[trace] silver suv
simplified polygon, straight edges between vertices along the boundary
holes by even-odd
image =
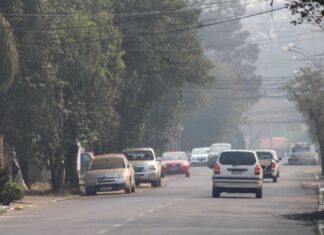
[[[220,193],[224,192],[235,193],[255,193],[257,198],[262,198],[263,174],[262,168],[258,161],[257,155],[254,151],[242,150],[229,150],[221,153],[215,164],[214,169],[213,178],[212,197],[220,197]]]
[[[127,149],[123,151],[124,156],[125,155],[129,162],[131,162],[134,168],[135,172],[135,181],[137,186],[141,183],[150,183],[154,187],[160,187],[161,185],[161,165],[160,161],[157,160],[155,152],[152,148],[133,148],[131,149]]]

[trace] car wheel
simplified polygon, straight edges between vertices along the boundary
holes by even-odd
[[[212,197],[215,198],[219,198],[220,196],[220,191],[215,187],[213,187],[212,193]]]
[[[190,173],[189,172],[185,174],[186,177],[190,177]]]
[[[263,194],[263,190],[262,187],[258,189],[257,188],[256,194],[256,198],[262,198]]]
[[[95,195],[96,193],[96,191],[92,190],[87,187],[85,187],[85,195]]]
[[[161,174],[161,178],[164,178],[165,176],[165,174]]]
[[[136,187],[140,186],[140,183],[135,181],[135,183]]]
[[[156,180],[151,182],[151,186],[154,187],[159,187],[160,181],[160,179],[158,179]]]
[[[273,177],[273,183],[277,183],[277,177],[275,177],[277,176]]]
[[[135,182],[131,188],[131,192],[134,193],[135,193],[136,189],[135,184]]]
[[[125,193],[127,194],[131,193],[131,189],[132,190],[130,185],[128,185],[125,189]]]

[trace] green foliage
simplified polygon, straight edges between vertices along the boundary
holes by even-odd
[[[23,197],[23,192],[21,188],[15,183],[10,181],[9,178],[9,172],[7,167],[1,167],[0,170],[0,203],[2,203],[4,205],[9,205],[11,202],[22,199]]]
[[[314,71],[309,68],[300,68],[300,75],[296,77],[293,81],[289,83],[286,88],[287,88],[290,100],[295,102],[298,110],[302,113],[307,124],[309,128],[310,133],[314,140],[317,141],[320,147],[322,168],[322,174],[324,174],[324,91],[324,82],[322,74],[320,71]]]
[[[8,205],[12,202],[19,200],[23,198],[23,192],[22,190],[16,183],[12,182],[8,182],[2,187],[0,187],[0,202],[4,205]]]

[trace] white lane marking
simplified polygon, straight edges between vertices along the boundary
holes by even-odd
[[[109,232],[106,230],[102,230],[97,233],[98,234],[103,234]]]
[[[145,213],[140,213],[139,216],[145,216],[147,214]]]
[[[134,218],[130,218],[126,220],[126,222],[130,222],[134,221]]]
[[[122,224],[114,224],[113,227],[117,228],[122,226]]]
[[[160,209],[163,208],[165,207],[162,205],[159,205],[156,207]]]
[[[175,199],[174,202],[178,202],[184,199],[180,198],[177,198],[179,199]]]
[[[172,204],[172,202],[169,202],[165,205],[168,206]]]
[[[154,209],[150,209],[152,210],[148,210],[147,213],[153,213],[154,211]]]

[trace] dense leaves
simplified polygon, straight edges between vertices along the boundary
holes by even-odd
[[[311,134],[316,142],[319,143],[322,169],[322,174],[324,174],[324,91],[324,82],[322,73],[319,71],[314,71],[308,68],[302,68],[300,75],[295,78],[287,87],[289,94],[289,98],[296,103],[297,108],[303,115],[305,120],[308,125]]]
[[[19,72],[16,81],[6,95],[0,98],[2,118],[0,122],[7,142],[15,146],[19,160],[27,165],[34,164],[50,172],[52,186],[55,193],[63,190],[65,185],[69,187],[79,187],[76,169],[76,155],[78,142],[98,153],[118,151],[127,146],[142,144],[150,144],[160,148],[169,138],[169,133],[165,135],[166,141],[153,141],[153,137],[168,132],[174,122],[167,119],[167,124],[156,123],[155,109],[159,103],[168,100],[168,110],[177,110],[181,103],[176,100],[182,98],[184,89],[191,83],[204,84],[213,78],[207,74],[210,65],[204,57],[196,30],[184,30],[177,32],[179,28],[187,28],[197,24],[200,11],[192,10],[175,13],[153,14],[144,14],[144,12],[156,12],[182,8],[187,1],[175,0],[137,1],[133,0],[121,1],[99,0],[95,1],[83,0],[70,1],[18,0],[12,1],[6,0],[0,2],[0,10],[3,14],[5,36],[10,42],[11,54],[0,53],[0,60],[12,63],[3,78],[11,84],[15,74]],[[155,133],[146,141],[146,135],[152,128]],[[175,96],[175,102],[169,99]],[[16,61],[19,57],[19,68]],[[28,168],[22,170],[28,172]]]

